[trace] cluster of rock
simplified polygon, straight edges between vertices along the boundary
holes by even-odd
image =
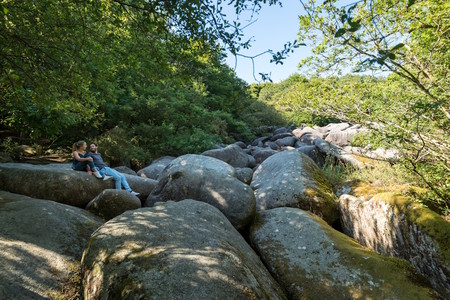
[[[177,157],[162,157],[137,173],[121,166],[132,189],[140,193],[140,199],[123,191],[113,189],[113,182],[99,180],[82,172],[73,171],[68,164],[35,165],[0,162],[0,196],[0,243],[5,250],[0,255],[4,268],[0,270],[0,298],[54,298],[79,293],[86,299],[220,299],[224,298],[255,299],[358,299],[362,298],[389,299],[424,299],[450,296],[449,277],[449,224],[431,211],[403,203],[401,211],[397,201],[374,199],[368,201],[345,194],[338,199],[319,166],[328,156],[356,166],[363,166],[359,160],[343,149],[354,135],[366,129],[348,124],[331,124],[324,127],[282,128],[247,145],[241,142],[207,151],[200,155],[190,154]],[[344,233],[335,230],[332,226],[341,223]],[[363,247],[348,236],[377,251]],[[49,258],[52,253],[58,254],[53,262]]]

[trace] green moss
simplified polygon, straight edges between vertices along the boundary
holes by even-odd
[[[377,201],[387,203],[391,205],[396,213],[405,215],[410,224],[416,224],[420,230],[432,238],[437,244],[444,257],[446,263],[450,263],[450,223],[446,221],[438,214],[429,209],[422,206],[421,205],[410,200],[406,197],[392,193],[381,193],[373,197],[371,201]]]

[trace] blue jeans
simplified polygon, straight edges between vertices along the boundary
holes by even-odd
[[[76,161],[72,163],[72,169],[79,171],[87,171],[87,170],[86,166],[89,165],[90,169],[93,170],[96,168],[93,162],[87,161]]]
[[[112,176],[115,182],[115,188],[120,190],[122,185],[126,191],[131,191],[131,189],[124,175],[117,171],[109,167],[105,167],[101,169],[101,172],[105,174],[105,175]]]

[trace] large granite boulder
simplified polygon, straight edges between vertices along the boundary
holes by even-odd
[[[124,190],[111,189],[107,189],[103,191],[96,197],[88,203],[85,209],[102,218],[106,220],[109,220],[121,214],[126,211],[141,208],[141,202],[139,198]]]
[[[243,149],[239,146],[235,144],[227,146],[224,148],[208,150],[202,153],[203,155],[216,158],[225,162],[234,167],[240,168],[253,167],[255,164],[253,157],[245,153]]]
[[[112,168],[119,172],[125,174],[136,176],[138,176],[136,172],[130,168],[126,166],[120,166]]]
[[[233,167],[222,161],[211,157],[200,155],[189,154],[177,158],[169,164],[160,176],[158,184],[147,199],[144,206],[151,206],[156,202],[173,200],[178,201],[186,199],[193,199],[211,204],[220,210],[238,230],[245,228],[252,221],[255,211],[255,196],[250,186],[242,182],[236,177],[236,173]]]
[[[373,249],[382,254],[403,258],[411,262],[419,272],[428,278],[433,286],[445,299],[450,299],[450,223],[434,212],[411,201],[402,196],[391,193],[382,193],[376,195],[369,200],[365,200],[348,195],[342,195],[339,200],[339,206],[341,213],[341,222],[344,232],[362,244]]]
[[[25,195],[36,198],[47,199],[74,206],[83,207],[104,190],[114,188],[114,180],[104,181],[84,172],[72,170],[70,164],[60,164],[34,165],[22,163],[0,163],[0,186],[2,190]],[[156,185],[157,181],[124,174],[131,188],[137,192],[141,193],[140,197],[146,198]]]
[[[295,208],[278,208],[260,212],[250,230],[250,241],[271,273],[275,278],[288,292],[288,298],[295,299],[434,299],[436,295],[424,278],[415,272],[414,268],[406,261],[394,258],[380,256],[374,252],[362,247],[347,236],[333,229],[318,217],[308,212]]]
[[[330,185],[322,172],[312,160],[304,154],[292,149],[291,151],[283,151],[271,156],[262,163],[254,173],[251,185],[255,193],[257,205],[257,210],[264,210],[279,207],[296,207],[311,211],[320,216],[330,224],[338,220],[338,212],[336,203],[337,199]]]
[[[159,176],[167,165],[172,161],[176,158],[175,157],[169,156],[165,156],[159,158],[155,160],[148,166],[138,171],[136,175],[152,179],[157,180]]]
[[[91,234],[104,223],[101,219],[84,210],[51,201],[31,198],[26,196],[0,191],[0,299],[74,299],[80,292],[80,263],[82,252]]]
[[[256,254],[218,209],[208,204],[191,200],[185,200],[178,202],[169,201],[153,207],[127,212],[111,220],[94,233],[84,253],[82,262],[84,295],[85,299],[285,299],[283,292],[267,271]]]
[[[334,145],[322,139],[315,139],[314,144],[319,150],[323,154],[332,158],[337,161],[341,161],[342,162],[350,165],[356,168],[364,168],[365,164],[361,161],[357,159],[357,157],[346,151],[340,147]]]

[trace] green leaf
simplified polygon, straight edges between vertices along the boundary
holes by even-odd
[[[343,28],[341,28],[335,33],[334,37],[337,38],[341,37],[342,36],[346,33],[347,30]]]
[[[414,0],[408,0],[407,8],[408,8],[413,5],[416,1]]]
[[[7,8],[2,5],[0,5],[0,6],[2,9],[4,14],[6,15],[9,11]]]

